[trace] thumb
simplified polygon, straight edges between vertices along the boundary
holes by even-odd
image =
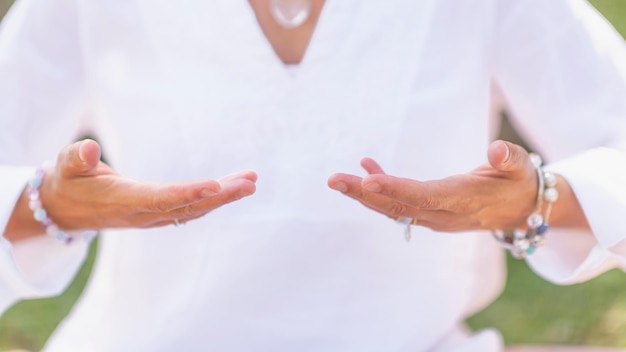
[[[71,144],[61,150],[57,160],[57,166],[60,170],[62,175],[66,177],[79,176],[86,175],[98,165],[101,155],[101,149],[97,142],[90,139],[86,139],[81,141]]]
[[[488,149],[488,159],[490,164],[494,169],[505,172],[525,171],[527,167],[528,157],[528,152],[520,146],[512,143],[501,140],[493,141]]]
[[[379,164],[374,160],[370,158],[363,158],[361,161],[361,165],[368,173],[369,174],[385,174],[385,172]]]

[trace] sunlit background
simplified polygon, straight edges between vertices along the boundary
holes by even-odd
[[[614,270],[584,284],[562,287],[545,282],[530,271],[524,262],[508,258],[508,280],[506,288],[500,298],[485,310],[468,319],[468,324],[476,331],[490,326],[499,329],[503,334],[507,344],[567,344],[626,347],[626,275],[622,271]],[[89,274],[95,255],[96,242],[91,250],[89,259],[67,292],[59,297],[22,302],[14,306],[0,318],[0,349],[23,348],[38,351],[59,321],[67,314],[80,293]],[[622,34],[626,36],[626,0],[591,0],[593,4],[609,19]],[[0,0],[0,19],[11,4],[11,0]],[[505,126],[504,137],[511,139],[516,139]]]

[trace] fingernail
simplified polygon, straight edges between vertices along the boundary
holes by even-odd
[[[83,150],[84,142],[82,142],[79,146],[78,152],[78,156],[81,162],[84,162],[85,160],[85,158],[83,154]]]
[[[505,158],[503,162],[504,164],[508,163],[511,156],[511,153],[508,145],[505,143],[506,154]]]
[[[376,182],[370,182],[363,185],[363,187],[367,190],[373,192],[380,192],[381,190],[381,185]]]
[[[348,189],[346,184],[342,182],[336,182],[335,184],[331,185],[331,188],[340,192],[345,193]]]

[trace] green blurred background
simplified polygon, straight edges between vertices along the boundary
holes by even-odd
[[[543,280],[530,271],[525,263],[508,257],[508,280],[505,290],[498,300],[483,311],[468,319],[468,323],[475,331],[493,326],[502,332],[507,344],[566,344],[626,347],[626,275],[622,271],[614,270],[586,283],[564,287],[551,284]],[[64,294],[58,297],[21,302],[13,307],[0,318],[0,349],[21,348],[38,351],[59,321],[68,313],[84,286],[94,260],[97,243],[93,244],[89,258],[74,282]],[[591,0],[593,4],[611,21],[622,35],[626,37],[626,0]],[[0,18],[11,5],[12,0],[0,0]],[[516,140],[507,133],[508,139]]]

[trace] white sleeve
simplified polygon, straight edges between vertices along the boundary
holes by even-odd
[[[548,162],[547,168],[565,177],[573,189],[592,228],[592,234],[553,228],[546,234],[546,245],[528,259],[530,266],[546,279],[562,284],[580,282],[614,267],[626,264],[626,170],[626,46],[622,38],[601,15],[584,0],[501,0],[498,10],[494,51],[494,79],[502,90],[508,106],[513,112],[515,126],[525,138]]]
[[[60,149],[78,136],[85,101],[84,96],[76,5],[70,0],[25,0],[16,2],[0,26],[0,228],[3,233],[16,202],[26,182],[33,174],[35,167],[45,160],[53,160]],[[77,271],[86,254],[87,244],[82,241],[66,246],[50,239],[43,235],[14,245],[0,236],[0,313],[19,299],[57,294],[65,288]]]

